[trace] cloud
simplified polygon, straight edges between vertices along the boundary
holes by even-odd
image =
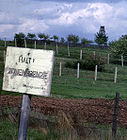
[[[5,24],[2,25],[1,23],[0,28],[1,33],[2,33],[14,28],[14,25],[9,24],[3,25]]]
[[[6,36],[9,38],[13,38],[14,34],[15,33],[22,32],[26,33],[31,32],[36,33],[43,32],[47,33],[50,35],[58,34],[56,35],[60,36],[64,36],[64,37],[71,33],[73,33],[79,35],[80,37],[84,37],[94,39],[94,37],[95,33],[99,31],[100,26],[102,25],[106,27],[106,32],[109,36],[110,40],[118,37],[123,34],[126,34],[127,24],[127,8],[126,10],[127,1],[123,0],[124,1],[116,0],[78,0],[80,1],[74,0],[24,0],[26,1],[18,0],[10,0],[1,0],[0,11],[0,36]]]
[[[80,2],[85,3],[98,3],[96,2],[105,3],[115,3],[120,2],[125,0],[32,0],[35,1],[41,1],[39,2],[46,1],[54,2],[58,2],[61,3],[59,2],[66,3],[64,2],[69,3],[82,3]]]
[[[45,32],[49,27],[45,24],[43,20],[29,19],[25,18],[21,18],[20,21],[22,24],[17,28],[17,32],[22,32],[26,33],[31,32],[37,33],[41,32]]]
[[[89,4],[85,7],[76,11],[67,12],[63,12],[60,16],[60,17],[53,20],[49,20],[48,22],[49,24],[53,24],[59,26],[68,26],[72,25],[73,26],[77,25],[78,29],[80,28],[84,29],[81,31],[93,33],[97,32],[99,26],[103,24],[106,25],[107,25],[108,21],[106,24],[105,20],[110,20],[108,19],[112,18],[112,14],[109,13],[112,13],[113,9],[110,5],[106,4],[99,3],[95,3],[93,4]]]

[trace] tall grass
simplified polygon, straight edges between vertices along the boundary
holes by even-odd
[[[52,122],[51,117],[47,120],[48,119],[41,119],[37,116],[34,113],[34,117],[30,118],[29,125],[28,133],[27,136],[27,140],[42,140],[40,139],[47,140],[92,140],[126,140],[127,138],[127,130],[123,128],[118,128],[116,137],[112,137],[111,125],[102,125],[91,123],[85,123],[79,120],[75,120],[71,114],[60,111],[54,119]],[[16,122],[11,120],[10,119],[10,118],[6,116],[4,119],[0,119],[0,139],[3,140],[16,140],[18,136],[18,126]],[[16,117],[15,120],[17,119]]]

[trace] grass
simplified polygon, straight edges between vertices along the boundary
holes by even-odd
[[[52,127],[48,125],[45,127],[41,124],[39,122],[38,128],[31,125],[29,126],[27,136],[27,140],[62,140],[60,139],[67,140],[96,140],[94,139],[101,140],[126,140],[127,138],[127,130],[123,128],[118,127],[117,132],[117,134],[115,138],[112,137],[111,125],[102,125],[93,123],[89,123],[79,124],[74,125],[73,120],[66,114],[61,113],[56,119],[57,125],[52,126]],[[17,124],[13,122],[13,123],[4,118],[5,119],[0,119],[0,139],[3,140],[17,140],[18,136],[18,129]],[[37,120],[32,120],[32,124],[37,123]]]
[[[94,81],[94,71],[82,70],[80,70],[80,77],[78,80],[76,77],[77,72],[75,69],[67,68],[64,65],[66,61],[70,61],[74,60],[79,59],[80,50],[83,49],[83,56],[84,58],[86,54],[90,54],[94,51],[96,51],[96,53],[103,55],[101,56],[105,56],[109,53],[109,49],[82,48],[72,47],[70,48],[71,54],[70,58],[67,55],[67,47],[63,46],[65,47],[59,47],[59,54],[55,56],[55,61],[53,75],[52,86],[51,91],[51,95],[55,97],[84,98],[114,98],[116,92],[120,92],[120,96],[123,100],[127,98],[127,93],[126,95],[127,88],[126,84],[127,78],[126,72],[127,66],[121,67],[120,65],[112,64],[106,64],[105,67],[105,71],[103,72],[98,72],[98,74],[97,81]],[[3,50],[5,50],[5,47],[0,47],[0,84],[2,84],[2,76],[4,64],[3,61]],[[114,80],[114,73],[116,65],[118,68],[118,75],[117,82],[115,85]],[[59,63],[62,62],[62,75],[63,76],[59,77]],[[47,49],[51,49],[55,50],[55,46],[47,46]],[[2,91],[2,94],[12,94],[12,92],[10,92]],[[37,48],[44,48],[41,46],[37,46]],[[13,95],[17,95],[15,92]]]
[[[14,125],[16,124],[9,122],[11,121],[1,120],[0,121],[0,139],[3,140],[17,140],[18,136],[18,129],[17,125]],[[36,140],[34,139],[39,140],[40,140],[44,138],[44,137],[43,133],[36,132],[38,131],[30,128],[28,130],[28,135],[27,133],[28,137],[27,135],[27,140]]]

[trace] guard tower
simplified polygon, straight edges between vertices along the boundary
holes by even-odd
[[[100,26],[99,34],[101,34],[105,35],[105,27],[104,26]]]

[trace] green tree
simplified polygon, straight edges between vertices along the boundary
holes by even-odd
[[[67,36],[67,40],[69,44],[72,43],[74,43],[75,46],[78,41],[79,41],[79,37],[75,35],[71,34]]]
[[[60,42],[62,43],[66,42],[65,41],[64,37],[61,37]]]
[[[82,38],[81,41],[81,43],[83,46],[89,43],[92,43],[93,41],[85,39],[87,38]]]
[[[55,35],[53,36],[54,42],[58,42],[59,37]]]
[[[75,44],[79,41],[79,37],[75,35],[73,35],[73,43]]]
[[[32,40],[36,39],[36,35],[33,33],[28,33],[27,36],[28,39]]]
[[[95,41],[99,46],[102,45],[107,45],[108,37],[107,35],[106,37],[105,28],[104,26],[100,26],[100,28],[99,32],[96,33],[95,37]]]
[[[44,33],[39,33],[38,36],[40,39],[43,39],[45,35]]]
[[[44,41],[48,40],[49,37],[50,36],[43,33],[39,33],[38,36],[39,38],[44,40]]]
[[[110,49],[112,56],[116,58],[116,57],[119,58],[121,57],[119,56],[123,56],[125,60],[126,59],[127,61],[127,35],[122,35],[117,41],[113,41],[109,43]]]
[[[109,36],[105,36],[107,35],[102,33],[97,32],[97,34],[95,36],[95,42],[99,45],[103,45],[101,44],[107,45],[108,37]]]
[[[25,45],[24,44],[25,34],[21,32],[17,34],[15,34],[14,39],[16,39],[17,43],[17,46],[21,47]]]

